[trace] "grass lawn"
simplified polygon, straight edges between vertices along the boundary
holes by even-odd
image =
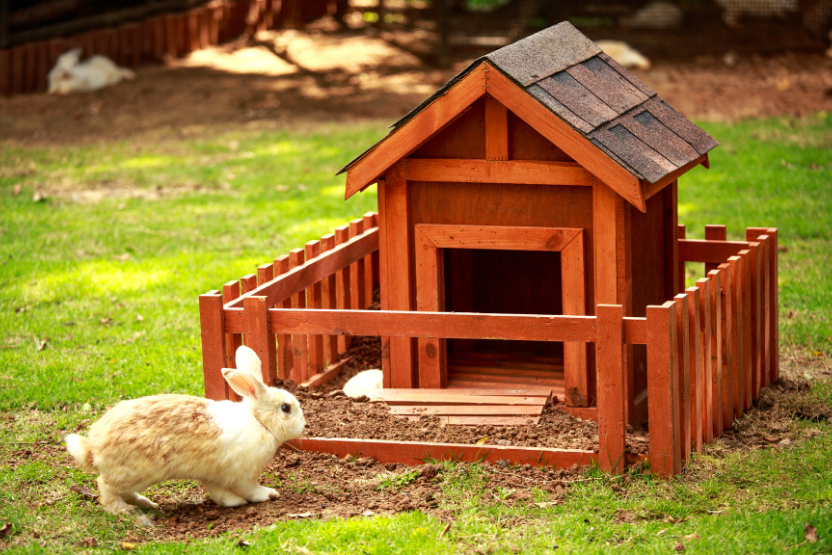
[[[0,548],[22,553],[110,552],[130,533],[143,533],[134,518],[112,517],[68,489],[75,484],[94,486],[94,476],[43,456],[16,464],[21,449],[59,449],[60,438],[70,430],[83,429],[116,400],[164,392],[201,394],[202,384],[197,297],[376,207],[374,188],[343,202],[343,178],[333,174],[386,131],[382,123],[278,131],[247,131],[184,141],[174,135],[76,147],[23,148],[0,146],[0,525]],[[598,553],[619,550],[666,554],[680,548],[692,553],[830,553],[832,544],[832,424],[794,419],[785,432],[796,440],[785,448],[726,453],[719,442],[695,459],[682,478],[668,482],[633,474],[626,485],[588,469],[587,480],[571,486],[565,502],[545,509],[494,503],[472,465],[449,470],[440,507],[455,523],[446,535],[440,518],[415,512],[386,517],[277,523],[245,534],[251,547],[238,547],[239,536],[177,544],[143,543],[136,550],[148,553],[309,553],[512,553]],[[702,124],[722,145],[711,155],[712,170],[697,169],[683,179],[680,191],[680,223],[687,223],[688,237],[702,237],[705,223],[727,223],[729,238],[743,238],[745,226],[777,226],[780,230],[781,341],[790,361],[813,381],[809,397],[832,406],[832,385],[822,375],[832,350],[832,122],[825,114],[809,118],[753,121],[732,125]],[[160,485],[154,491],[179,492],[184,500],[196,490],[188,483]],[[817,529],[817,543],[804,539],[807,522]],[[98,547],[84,547],[82,541],[94,536]],[[45,191],[48,198],[34,203],[33,194]]]

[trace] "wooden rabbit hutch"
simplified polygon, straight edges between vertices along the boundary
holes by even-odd
[[[677,220],[677,179],[698,165],[708,166],[708,153],[718,142],[678,113],[568,23],[560,24],[478,59],[399,122],[391,134],[346,166],[346,199],[377,182],[379,210],[262,267],[259,273],[200,297],[206,396],[229,398],[219,371],[233,363],[233,349],[243,340],[260,354],[266,381],[285,376],[314,386],[338,369],[330,365],[348,346],[349,336],[381,336],[384,386],[378,398],[394,405],[426,405],[453,424],[516,423],[511,415],[534,415],[552,394],[573,415],[599,421],[599,450],[585,451],[306,438],[295,443],[302,449],[364,454],[385,461],[409,462],[451,456],[561,465],[598,463],[604,469],[619,470],[638,457],[625,452],[625,425],[649,419],[651,469],[666,475],[678,473],[691,452],[722,433],[777,375],[777,229],[748,228],[745,241],[726,241],[725,226],[707,226],[705,240],[687,240]],[[685,289],[685,262],[704,263],[704,276],[692,287]],[[381,311],[366,309],[376,283],[381,288]]]

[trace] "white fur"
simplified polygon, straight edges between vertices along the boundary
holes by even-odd
[[[650,61],[638,51],[634,49],[624,42],[611,40],[600,40],[595,42],[598,47],[622,66],[626,68],[649,69],[651,65]]]
[[[87,439],[72,433],[65,438],[67,448],[81,467],[99,472],[100,499],[106,510],[115,513],[132,510],[131,506],[158,507],[139,493],[148,487],[167,480],[185,479],[198,480],[216,503],[223,506],[237,506],[250,502],[258,502],[279,496],[276,490],[259,485],[259,476],[282,443],[301,436],[305,426],[303,412],[296,398],[286,391],[266,386],[259,377],[260,361],[251,349],[242,346],[237,359],[245,369],[223,369],[222,373],[229,385],[244,398],[242,402],[216,401],[181,395],[161,395],[120,402],[91,427]]]
[[[73,49],[60,56],[55,66],[48,74],[49,87],[47,92],[55,94],[67,94],[75,92],[88,92],[114,85],[125,79],[135,79],[134,71],[119,66],[107,57],[100,55],[95,55],[80,63],[81,49]]]
[[[383,388],[383,374],[381,370],[374,369],[360,372],[353,377],[344,385],[343,390],[348,397],[355,398],[365,395],[371,398],[374,393]]]

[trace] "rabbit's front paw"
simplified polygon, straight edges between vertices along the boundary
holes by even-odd
[[[262,502],[271,499],[276,499],[279,497],[279,493],[274,489],[260,486],[256,486],[258,487],[254,489],[249,493],[245,495],[246,499],[251,502]]]

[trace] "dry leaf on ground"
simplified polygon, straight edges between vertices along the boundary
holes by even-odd
[[[806,523],[805,530],[805,539],[810,543],[816,543],[818,540],[816,527],[812,526],[808,523]]]

